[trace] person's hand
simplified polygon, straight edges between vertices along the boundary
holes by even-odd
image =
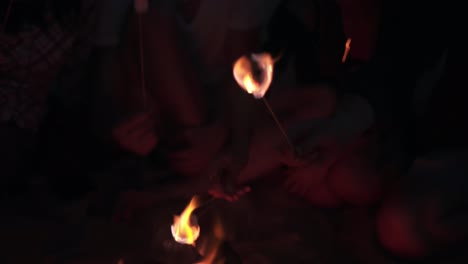
[[[146,156],[154,149],[157,144],[158,140],[155,129],[155,125],[154,120],[150,114],[146,113],[142,113],[134,116],[126,120],[121,122],[114,128],[112,132],[114,140],[119,144],[119,146],[126,150],[141,156]]]
[[[330,167],[327,164],[319,162],[311,162],[306,165],[299,167],[290,167],[286,169],[285,173],[287,178],[286,177],[285,185],[286,189],[293,193],[300,195],[305,195],[311,190],[323,183],[323,181],[325,178]]]
[[[168,161],[170,166],[173,171],[185,177],[197,177],[209,165],[211,165],[216,158],[218,154],[223,148],[227,137],[227,133],[226,129],[218,124],[214,123],[209,125],[191,128],[182,130],[174,134],[175,135],[166,141]]]
[[[289,167],[306,167],[308,164],[316,162],[319,158],[323,158],[325,151],[329,155],[330,150],[337,149],[339,148],[339,142],[333,137],[331,133],[327,133],[326,123],[322,123],[322,128],[318,129],[315,125],[304,125],[296,127],[288,132],[294,140],[295,145],[293,150],[289,145],[284,145],[279,148],[282,155],[282,160],[283,164]]]
[[[239,198],[248,193],[252,190],[249,186],[245,186],[239,189],[236,189],[235,193],[227,194],[219,185],[215,185],[215,187],[211,188],[208,192],[212,197],[225,200],[231,202],[237,201]]]
[[[302,195],[322,183],[330,167],[336,160],[338,152],[333,141],[323,141],[319,144],[304,144],[304,148],[300,149],[295,152],[290,151],[284,152],[283,161],[287,167],[285,173],[287,177],[285,184],[287,189],[294,193]]]
[[[210,166],[206,173],[206,175],[211,183],[213,183],[211,188],[209,189],[208,193],[214,197],[226,200],[231,202],[238,200],[242,196],[249,192],[250,192],[250,187],[246,186],[239,187],[237,180],[241,172],[245,165],[246,164],[238,159],[236,159],[226,152],[213,162]]]
[[[318,135],[312,135],[312,136],[304,138],[299,139],[293,150],[289,145],[281,146],[282,160],[283,164],[289,167],[305,167],[309,164],[317,161],[320,157],[322,149],[323,144],[319,143],[320,139]]]
[[[281,155],[281,159],[283,164],[289,167],[303,167],[316,159],[319,152],[319,147],[323,137],[321,131],[326,124],[326,121],[321,120],[314,122],[302,122],[288,127],[287,133],[292,140],[295,148],[293,150],[290,145],[284,142],[279,148]]]
[[[314,161],[318,158],[319,153],[319,149],[318,147],[309,149],[300,147],[295,147],[293,151],[289,146],[285,147],[281,150],[281,152],[282,160],[283,164],[289,167],[305,167],[310,163]]]

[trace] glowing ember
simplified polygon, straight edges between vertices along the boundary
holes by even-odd
[[[180,216],[174,216],[174,222],[171,228],[172,234],[175,240],[179,243],[183,244],[194,245],[200,234],[200,228],[194,216],[192,216],[193,211],[198,207],[198,203],[195,197],[193,197],[189,204],[184,210]]]
[[[351,40],[352,42],[351,38],[348,38],[345,44],[345,49],[342,59],[342,63],[345,63],[349,54],[351,46]]]
[[[261,54],[253,54],[248,57],[247,56],[243,56],[237,60],[234,64],[233,69],[233,74],[236,81],[243,89],[253,96],[258,99],[262,98],[266,93],[272,81],[273,76],[274,60],[269,53],[263,53]]]

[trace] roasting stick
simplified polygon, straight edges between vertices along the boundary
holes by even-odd
[[[142,15],[146,13],[148,10],[148,0],[135,0],[134,4],[135,10],[138,16],[138,26],[139,48],[139,55],[140,71],[141,93],[142,101],[144,109],[146,109],[147,105],[147,98],[146,83],[145,72],[144,53],[143,34],[143,30]]]
[[[275,59],[268,53],[254,53],[240,57],[233,65],[233,76],[240,88],[241,88],[251,95],[256,99],[262,99],[268,111],[271,115],[276,125],[292,152],[295,154],[296,150],[285,129],[281,123],[265,97],[264,97],[270,87],[274,73],[274,64],[281,56]],[[262,80],[258,80],[255,75],[255,68],[259,69],[262,73]]]

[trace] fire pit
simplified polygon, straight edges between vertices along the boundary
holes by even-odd
[[[180,215],[174,216],[174,221],[171,227],[171,232],[175,242],[179,244],[191,246],[200,255],[191,263],[202,264],[213,264],[220,263],[224,264],[233,263],[231,264],[242,263],[239,256],[236,254],[225,240],[225,233],[219,216],[215,218],[211,217],[214,221],[205,224],[206,227],[212,227],[204,229],[204,236],[199,240],[201,229],[195,212],[202,204],[199,197],[193,197],[190,202]]]
[[[137,253],[138,257],[128,256],[123,263],[141,263],[142,259],[151,263],[171,264],[175,263],[179,264],[214,264],[221,263],[226,264],[231,263],[233,264],[242,263],[239,256],[230,244],[226,241],[221,218],[216,215],[217,209],[217,204],[214,204],[214,210],[202,211],[197,215],[196,209],[198,201],[194,199],[187,204],[187,200],[167,201],[161,202],[161,207],[155,207],[150,210],[147,215],[140,215],[139,218],[145,220],[136,224],[146,231],[145,245]],[[131,261],[137,258],[140,260]]]
[[[199,229],[189,229],[195,231],[199,230],[199,235],[194,244],[177,242],[174,238],[173,227],[176,214],[181,222],[183,213],[190,205],[190,198],[162,200],[145,215],[140,214],[139,218],[144,219],[144,223],[136,223],[142,229],[141,233],[148,237],[139,254],[147,254],[144,259],[150,259],[154,263],[178,263],[182,264],[211,263],[244,263],[248,264],[277,263],[331,263],[327,260],[331,252],[332,236],[330,226],[322,214],[312,209],[302,202],[290,197],[279,188],[273,189],[267,186],[263,189],[253,185],[254,192],[234,203],[218,200],[214,201],[207,207],[192,210],[197,219],[187,217],[191,226],[198,225]],[[126,261],[124,263],[146,263]]]

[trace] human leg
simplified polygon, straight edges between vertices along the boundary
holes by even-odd
[[[273,170],[278,169],[284,165],[284,149],[288,147],[287,142],[279,130],[274,121],[262,102],[259,102],[257,106],[258,114],[251,141],[249,159],[248,163],[241,173],[239,181],[244,183],[255,179],[264,175]],[[269,101],[273,110],[278,116],[284,126],[288,127],[306,122],[306,120],[326,118],[330,116],[334,109],[336,100],[334,91],[330,87],[324,86],[316,87],[302,87],[282,92],[273,96]],[[294,142],[298,138],[300,133],[288,133]]]
[[[207,110],[200,85],[191,71],[185,50],[177,50],[181,44],[179,33],[170,15],[151,8],[148,14],[143,16],[140,25],[137,16],[131,17],[127,33],[129,41],[125,43],[123,60],[126,74],[125,86],[120,93],[125,100],[133,102],[125,102],[124,108],[132,112],[150,112],[156,116],[145,114],[129,119],[131,123],[139,123],[130,127],[132,135],[142,130],[142,134],[148,135],[146,142],[140,142],[135,145],[144,146],[144,155],[149,153],[147,146],[153,146],[148,141],[163,143],[171,167],[175,172],[184,176],[194,176],[200,172],[220,149],[226,139],[226,129],[217,124],[208,124]],[[139,57],[139,25],[143,30],[142,46],[144,50],[144,58]],[[142,121],[141,116],[158,120],[155,130],[153,125]],[[141,69],[142,63],[145,67],[144,75],[146,83],[146,91],[143,91]],[[141,136],[135,135],[130,143],[138,140],[143,141]],[[127,129],[121,129],[116,132],[127,133]],[[156,141],[151,133],[157,133]],[[144,127],[152,127],[150,130]],[[142,129],[135,126],[139,125]]]
[[[376,158],[378,150],[376,144],[376,140],[375,136],[367,135],[363,135],[349,145],[340,158],[330,168],[327,181],[332,191],[346,203],[359,206],[367,206],[376,203],[381,197],[383,189],[383,185],[384,179],[381,171],[377,167],[377,160]]]
[[[425,257],[468,238],[468,230],[465,225],[468,215],[466,192],[467,188],[465,162],[456,162],[439,157],[432,159],[420,159],[415,162],[410,173],[403,178],[397,187],[385,200],[377,215],[377,231],[379,240],[384,247],[391,252],[402,257],[420,258]]]
[[[180,128],[199,126],[204,120],[206,102],[203,100],[201,84],[196,75],[186,50],[182,46],[182,36],[177,27],[177,22],[176,17],[169,14],[165,14],[155,8],[150,8],[149,13],[142,18],[142,25],[143,42],[141,46],[144,50],[145,75],[147,84],[148,94],[157,99],[158,104],[166,116],[166,120],[170,120],[173,126]],[[135,31],[140,25],[136,17],[131,19],[130,26]],[[131,35],[137,36],[136,32]]]
[[[364,99],[354,96],[343,96],[338,102],[337,108],[332,117],[324,122],[318,131],[309,130],[309,135],[304,144],[306,153],[315,150],[315,155],[304,164],[288,169],[288,180],[287,187],[290,191],[303,197],[311,202],[320,206],[336,206],[344,202],[361,205],[368,204],[376,201],[380,196],[382,180],[376,168],[375,159],[377,148],[373,134],[365,131],[372,127],[373,119],[372,110]]]
[[[21,188],[21,184],[25,184],[23,176],[21,173],[26,161],[33,149],[35,140],[34,135],[28,131],[19,128],[10,124],[0,124],[0,164],[2,185],[5,189],[1,190],[6,192],[15,191],[17,187]]]

